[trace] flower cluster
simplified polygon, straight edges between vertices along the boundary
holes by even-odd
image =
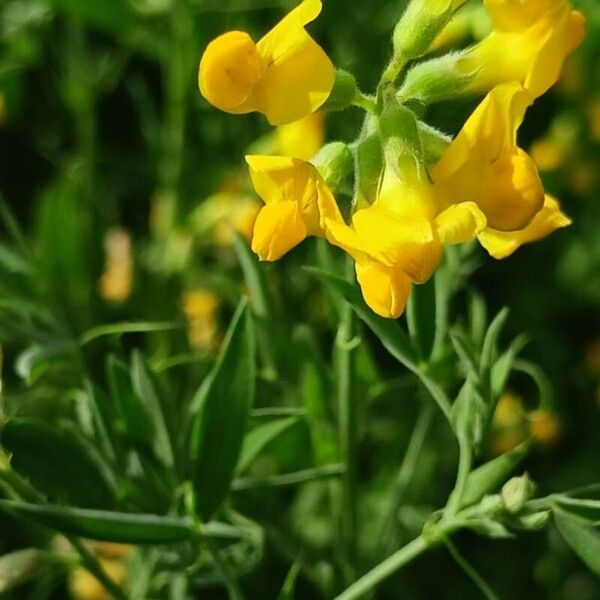
[[[246,157],[254,190],[264,203],[255,221],[251,246],[262,260],[275,261],[309,236],[320,236],[347,252],[355,261],[357,279],[367,304],[379,315],[394,318],[403,313],[412,285],[427,282],[441,261],[444,245],[465,243],[476,238],[493,258],[505,258],[522,246],[571,223],[556,199],[545,193],[534,161],[517,145],[517,133],[528,107],[557,81],[565,58],[578,46],[583,36],[583,17],[565,0],[483,0],[493,28],[480,42],[463,51],[416,62],[439,44],[439,37],[465,2],[458,0],[412,0],[393,32],[394,54],[373,97],[361,93],[348,73],[336,71],[326,54],[304,29],[321,12],[320,0],[305,0],[256,44],[245,32],[228,32],[210,43],[201,59],[199,73],[200,92],[212,105],[231,113],[262,112],[272,125],[288,124],[321,110],[344,108],[353,104],[368,112],[358,140],[347,146],[338,142],[327,145],[311,158],[254,154]],[[410,107],[468,95],[486,94],[453,140],[418,119]],[[337,185],[352,175],[355,184],[351,215],[345,219],[336,202]],[[398,88],[395,83],[406,65],[413,63]]]

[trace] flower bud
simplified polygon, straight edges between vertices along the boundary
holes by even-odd
[[[459,63],[463,56],[463,52],[452,53],[417,64],[407,74],[403,84],[398,93],[398,99],[403,102],[411,99],[426,104],[457,98],[464,94],[477,71],[466,71],[459,69]]]
[[[356,170],[357,188],[361,197],[369,203],[371,203],[375,200],[383,168],[383,152],[381,144],[381,139],[377,133],[372,133],[359,143],[356,152]]]
[[[550,518],[550,511],[540,511],[532,514],[524,515],[519,517],[519,525],[523,528],[529,530],[538,530],[544,528],[547,524]]]
[[[523,476],[510,479],[503,487],[501,491],[501,495],[504,506],[507,511],[514,514],[519,512],[527,501],[533,496],[535,486],[526,472]]]
[[[346,71],[339,69],[335,69],[335,78],[332,90],[327,100],[321,110],[332,111],[338,111],[349,107],[354,99],[358,90],[354,76]]]
[[[331,142],[320,149],[311,161],[311,162],[317,169],[329,187],[336,190],[353,168],[353,159],[351,151],[345,143],[341,142]]]
[[[394,29],[393,38],[394,52],[396,56],[400,56],[407,60],[419,57],[426,53],[437,35],[449,21],[454,11],[462,5],[467,0],[412,0]]]

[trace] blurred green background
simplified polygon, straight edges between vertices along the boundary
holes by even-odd
[[[2,0],[0,7],[0,194],[4,203],[0,258],[0,339],[3,354],[1,411],[6,415],[36,414],[50,421],[71,416],[72,404],[67,392],[78,385],[79,366],[63,357],[61,343],[96,325],[125,320],[166,320],[179,322],[181,329],[169,334],[124,337],[122,345],[95,345],[85,357],[87,373],[102,382],[105,354],[143,346],[156,365],[195,350],[196,366],[173,376],[171,394],[174,399],[196,388],[243,290],[240,266],[221,225],[245,220],[238,207],[252,205],[243,169],[243,153],[271,130],[260,115],[234,116],[217,112],[200,97],[196,83],[198,59],[207,43],[222,31],[242,28],[258,38],[294,3],[249,0]],[[541,444],[525,465],[543,494],[598,480],[600,457],[600,11],[597,0],[573,0],[587,17],[587,38],[568,62],[558,85],[532,106],[520,134],[520,144],[534,155],[548,190],[559,198],[574,224],[498,263],[477,250],[470,284],[487,299],[490,315],[509,305],[508,336],[527,331],[532,339],[523,355],[543,369],[553,392],[552,419]],[[461,533],[460,546],[502,598],[599,599],[599,583],[551,530],[496,543]],[[333,532],[322,522],[323,488],[309,483],[300,490],[248,492],[240,500],[244,513],[287,532],[286,539],[268,535],[265,557],[244,580],[249,598],[275,598],[298,548],[327,577],[327,552]],[[375,378],[366,373],[367,399],[361,409],[361,517],[365,564],[374,559],[368,550],[384,505],[383,494],[400,463],[419,405],[415,389],[389,386],[378,394]],[[390,51],[390,32],[405,4],[400,0],[326,0],[323,13],[309,29],[338,66],[354,73],[363,91],[372,92]],[[328,358],[336,321],[303,265],[314,263],[320,247],[311,240],[276,265],[265,267],[278,302],[276,317],[289,333],[304,323],[316,331],[317,352]],[[376,598],[477,598],[479,594],[443,550],[435,550],[381,587]],[[407,493],[403,540],[419,517],[419,507],[438,507],[453,479],[455,445],[441,423],[424,449],[415,483]],[[541,391],[525,375],[515,376],[487,456],[510,447],[523,438],[527,414],[534,410]],[[260,469],[301,468],[307,461],[308,432],[298,425],[282,444],[274,444]],[[0,554],[46,540],[46,534],[0,514]],[[455,134],[477,101],[430,107],[425,117],[444,131]],[[49,577],[6,594],[8,598],[67,598],[65,579]],[[352,140],[361,124],[359,109],[326,116],[327,139]],[[485,29],[485,20],[476,9],[446,40],[465,47]],[[399,370],[375,343],[366,366],[390,380]],[[308,579],[300,577],[296,598],[324,597]],[[198,598],[226,597],[218,587],[207,587]],[[266,383],[263,392],[265,399],[286,393]],[[232,202],[213,200],[217,192],[230,194]],[[297,374],[288,379],[300,386]]]

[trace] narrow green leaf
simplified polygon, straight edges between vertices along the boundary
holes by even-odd
[[[432,277],[429,281],[421,285],[417,285],[413,286],[409,299],[406,313],[409,330],[411,338],[418,348],[420,355],[425,361],[430,357],[433,347],[435,337],[436,294],[435,279]]]
[[[253,429],[245,436],[240,456],[236,470],[236,474],[241,474],[256,458],[269,443],[282,433],[295,424],[299,422],[298,417],[289,417],[287,418],[274,420],[258,426]]]
[[[555,504],[575,518],[580,519],[589,526],[595,527],[600,526],[600,500],[580,499],[571,498],[564,496],[558,496],[555,500]]]
[[[130,372],[134,392],[141,402],[146,411],[148,418],[152,424],[153,445],[155,453],[164,465],[168,467],[173,466],[174,462],[173,451],[163,409],[157,392],[148,369],[140,352],[136,350],[133,352]]]
[[[502,354],[491,367],[490,381],[493,398],[498,398],[502,393],[507,382],[517,356],[526,345],[528,341],[528,336],[524,334],[514,339],[507,349]]]
[[[502,455],[478,467],[469,474],[462,497],[461,507],[466,507],[474,504],[478,502],[487,494],[497,491],[506,481],[511,473],[518,467],[533,445],[530,439],[519,445],[509,452]]]
[[[409,339],[396,321],[384,318],[374,313],[365,303],[356,287],[339,276],[311,267],[306,267],[306,269],[336,291],[350,304],[361,320],[365,322],[392,356],[411,370],[416,370],[418,359]]]
[[[254,400],[255,380],[255,343],[248,308],[243,300],[232,321],[215,366],[205,382],[198,391],[193,403],[198,409],[193,426],[190,448],[190,455],[195,492],[196,508],[202,519],[207,520],[221,504],[227,495],[239,457],[249,413]]]
[[[478,447],[481,442],[483,436],[485,424],[488,419],[489,410],[478,388],[475,372],[471,371],[468,375],[466,380],[451,408],[451,423],[458,437],[467,440],[472,447]]]
[[[569,512],[558,506],[556,506],[553,511],[556,526],[562,537],[572,549],[591,570],[598,575],[600,575],[600,531],[595,530],[592,526],[587,526],[581,522],[579,517],[573,517]]]
[[[29,419],[13,419],[5,424],[0,435],[3,447],[12,454],[11,465],[20,474],[29,480],[36,488],[52,497],[68,500],[80,506],[93,507],[103,507],[112,505],[114,496],[114,486],[111,473],[94,448],[87,444],[70,430]]]
[[[82,334],[79,341],[82,347],[102,337],[109,336],[120,336],[127,333],[144,333],[162,331],[166,331],[183,328],[183,325],[172,322],[154,322],[143,321],[139,322],[125,322],[103,325],[92,328]]]
[[[485,336],[481,352],[480,371],[482,374],[488,371],[491,367],[494,361],[494,357],[497,350],[498,339],[509,313],[508,309],[506,307],[501,310],[498,313],[491,323]]]
[[[69,344],[63,341],[53,341],[43,344],[35,344],[29,347],[18,355],[15,362],[15,370],[19,376],[30,385],[37,379],[36,375],[44,371],[51,361],[59,357],[64,357],[68,356],[72,349]]]
[[[279,344],[279,337],[275,327],[274,310],[274,304],[271,299],[265,278],[257,257],[251,250],[246,241],[239,232],[234,232],[234,247],[241,265],[248,291],[251,309],[255,318],[259,349],[271,377],[275,377],[278,370],[276,357]]]
[[[0,509],[20,516],[66,534],[70,534],[96,540],[136,544],[158,544],[179,542],[198,535],[200,531],[190,518],[180,518],[143,514],[134,514],[66,507],[55,505],[44,505],[32,504],[16,501],[0,500]],[[207,526],[207,535],[211,531]]]
[[[461,364],[466,374],[470,374],[476,378],[478,378],[478,360],[475,351],[466,335],[461,330],[456,329],[449,332],[450,339]]]

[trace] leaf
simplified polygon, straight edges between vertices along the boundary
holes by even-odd
[[[502,455],[480,466],[472,471],[469,475],[466,482],[461,503],[461,507],[466,507],[474,504],[478,502],[487,494],[497,491],[506,481],[509,475],[518,467],[533,445],[530,439],[519,445],[509,452]]]
[[[147,321],[133,322],[127,322],[115,323],[98,326],[88,330],[82,334],[79,341],[82,347],[102,337],[109,336],[120,336],[127,333],[143,333],[172,330],[184,327],[177,323],[167,321],[159,322],[151,322]]]
[[[378,338],[391,355],[408,368],[414,371],[417,370],[418,359],[409,339],[396,321],[381,317],[373,312],[365,303],[356,287],[339,276],[311,267],[305,267],[308,271],[316,276],[342,296],[352,307],[362,321],[363,320]]]
[[[274,310],[274,304],[270,297],[265,278],[257,258],[250,249],[247,242],[237,230],[234,234],[234,247],[241,265],[248,291],[251,309],[255,318],[259,348],[270,377],[275,378],[278,371],[276,357],[281,352],[278,334],[275,327]]]
[[[488,408],[483,398],[478,389],[475,379],[475,372],[470,372],[452,407],[450,415],[452,425],[459,438],[462,437],[469,442],[471,446],[477,447],[481,442],[488,413]]]
[[[528,342],[528,336],[523,334],[514,339],[510,345],[491,367],[490,381],[493,398],[498,398],[503,392],[516,358]]]
[[[595,527],[600,526],[600,500],[582,499],[571,498],[564,496],[560,496],[555,499],[555,504],[568,513],[574,518],[580,519],[589,526]]]
[[[32,385],[40,374],[45,370],[51,360],[61,357],[69,356],[72,349],[68,343],[61,341],[53,341],[41,345],[35,344],[29,347],[18,355],[15,362],[15,371],[28,385]]]
[[[11,464],[14,469],[29,480],[37,488],[50,496],[69,500],[77,505],[89,507],[102,507],[112,505],[114,498],[114,485],[111,472],[93,447],[87,444],[70,430],[30,419],[21,418],[8,421],[3,428],[0,436],[4,448],[12,454]]]
[[[470,341],[462,331],[458,330],[451,330],[449,333],[452,344],[461,364],[462,364],[465,373],[470,375],[477,380],[478,378],[478,362],[477,357]]]
[[[426,360],[430,357],[435,337],[436,327],[435,314],[436,316],[436,288],[435,279],[431,278],[427,283],[413,286],[409,299],[406,313],[409,330],[411,335],[411,339],[415,341],[421,357]]]
[[[287,418],[274,420],[256,427],[247,434],[244,439],[240,456],[236,470],[236,474],[241,474],[256,458],[269,443],[286,430],[300,421],[297,417],[289,417]]]
[[[494,361],[494,356],[497,350],[498,339],[509,313],[508,309],[506,307],[501,310],[498,313],[491,323],[485,336],[482,348],[480,362],[480,373],[482,374],[488,371],[491,367]]]
[[[140,400],[147,413],[148,418],[152,424],[153,446],[156,455],[166,467],[172,467],[174,463],[173,451],[170,438],[165,420],[165,416],[159,398],[147,367],[140,352],[136,350],[132,354],[131,368],[130,372],[133,389],[136,395]]]
[[[190,455],[197,510],[202,519],[207,520],[221,504],[227,495],[240,454],[248,416],[254,400],[255,380],[255,343],[247,304],[242,300],[233,319],[214,368],[198,391],[193,403],[198,409],[193,426],[190,448]]]
[[[66,534],[75,535],[95,540],[133,544],[171,544],[202,535],[207,537],[226,538],[240,537],[235,528],[219,523],[210,523],[200,527],[187,517],[169,517],[147,514],[135,514],[66,507],[55,505],[40,505],[8,500],[0,500],[0,509],[17,515]]]
[[[19,550],[0,556],[0,594],[29,581],[35,578],[50,561],[51,554],[35,548],[28,548]]]
[[[574,517],[566,510],[556,505],[553,511],[556,526],[562,537],[572,549],[591,570],[598,575],[600,575],[600,532],[596,530],[591,526],[587,526],[581,522],[580,517]]]

